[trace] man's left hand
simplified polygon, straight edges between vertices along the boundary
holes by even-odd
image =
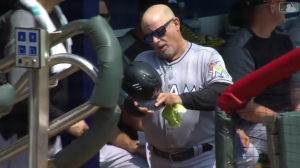
[[[247,148],[248,148],[250,143],[250,139],[243,130],[238,129],[237,132],[238,133],[240,137],[245,150],[247,150]]]
[[[179,95],[174,94],[170,93],[160,93],[156,100],[155,106],[161,106],[159,105],[164,104],[170,108],[172,108],[173,104],[181,104],[182,106],[182,101]]]

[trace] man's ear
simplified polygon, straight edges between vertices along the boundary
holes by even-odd
[[[175,17],[173,22],[174,26],[175,24],[176,30],[180,30],[180,22],[179,18]]]

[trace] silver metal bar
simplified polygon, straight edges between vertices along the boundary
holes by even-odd
[[[51,122],[49,129],[48,135],[49,137],[50,138],[54,136],[64,130],[68,128],[79,121],[84,119],[90,116],[96,112],[99,108],[98,106],[94,106],[92,105],[88,102],[87,102],[70,111],[64,115]],[[15,142],[14,144],[0,150],[0,165],[6,162],[21,153],[27,150],[28,150],[28,143],[29,141],[28,134]]]
[[[13,68],[15,65],[15,55],[11,55],[11,56],[6,57],[0,60],[0,71],[4,72],[5,73],[9,72],[9,70]]]
[[[48,87],[49,83],[49,65],[48,61],[49,55],[49,38],[47,30],[40,30],[41,49],[40,53],[41,65],[40,69],[29,69],[30,76],[29,85],[30,90],[29,101],[29,168],[47,168],[48,164],[48,138],[49,116],[49,91]]]
[[[51,55],[49,63],[51,67],[52,66],[61,63],[68,63],[73,65],[74,67],[71,67],[53,76],[51,76],[49,82],[54,84],[56,80],[58,80],[62,79],[67,76],[67,75],[75,72],[75,66],[80,69],[87,73],[92,79],[95,82],[97,79],[98,69],[85,59],[79,56],[72,54],[60,54],[58,55],[52,56]],[[15,104],[27,98],[28,96],[28,87],[26,90],[26,80],[28,83],[28,78],[26,78],[27,73],[26,72],[17,83],[15,86],[16,93],[18,93],[15,100]]]
[[[78,67],[71,66],[71,67],[60,72],[50,77],[49,82],[51,86],[48,86],[51,88],[52,85],[58,81],[65,78],[81,69],[76,68]],[[29,84],[28,83],[29,72],[27,71],[26,73],[22,75],[22,76],[14,86],[15,92],[16,97],[22,96],[22,93],[24,93],[24,90],[28,90],[29,89],[25,87]]]
[[[78,20],[71,22],[64,26],[52,33],[50,33],[50,47],[52,47],[66,40],[67,39],[79,34],[83,33],[82,26],[83,28],[84,24],[89,20],[82,19],[80,20]]]
[[[28,86],[29,75],[29,71],[27,70],[15,84],[14,86],[15,92],[16,97],[18,97],[19,94],[23,92],[21,91]]]
[[[67,63],[72,65],[78,68],[83,71],[89,76],[90,76],[95,83],[97,80],[98,73],[98,69],[92,64],[89,61],[82,57],[72,54],[58,54],[50,57],[49,61],[51,66],[62,63]]]
[[[51,84],[55,82],[56,80],[60,80],[65,78],[71,75],[80,70],[80,69],[74,66],[69,67],[71,68],[65,69],[65,70],[58,73],[50,77],[49,82]]]
[[[52,137],[63,131],[76,123],[84,119],[85,119],[95,113],[100,107],[91,105],[89,102],[87,102],[79,106],[70,112],[63,115],[56,119],[51,122],[51,125],[49,131],[49,136]]]
[[[50,67],[61,63],[68,63],[82,70],[88,74],[92,79],[95,82],[97,79],[98,69],[92,64],[88,61],[86,59],[74,54],[57,54],[59,55],[50,56],[49,61],[49,65]],[[24,94],[24,90],[26,90],[26,88],[28,81],[28,77],[29,73],[27,71],[14,86],[16,95],[16,99],[15,103],[23,100],[26,98]],[[76,72],[75,69],[71,69],[69,68],[51,77],[50,78],[50,83],[53,83],[58,79],[55,77],[59,76],[60,78],[59,80],[64,78]]]

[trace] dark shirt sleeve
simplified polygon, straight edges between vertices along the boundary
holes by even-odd
[[[51,121],[63,115],[65,113],[63,111],[55,107],[54,105],[50,104],[49,105],[49,121]]]
[[[225,89],[231,84],[228,83],[212,83],[207,87],[199,91],[197,91],[189,93],[184,93],[180,95],[181,100],[182,98],[183,106],[186,108],[192,110],[211,111],[215,110],[216,106],[216,102]]]
[[[235,82],[249,74],[253,72],[255,68],[255,65],[253,60],[249,52],[245,48],[241,47],[227,47],[229,48],[224,48],[223,52],[222,50],[222,55],[226,66],[228,71],[232,78],[233,82]]]

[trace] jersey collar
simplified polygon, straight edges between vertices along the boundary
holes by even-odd
[[[184,53],[181,55],[183,56],[181,56],[175,60],[171,61],[172,62],[165,60],[163,60],[162,58],[162,60],[166,65],[171,66],[178,63],[186,56],[190,49],[192,45],[192,43],[188,42],[189,45],[188,46]]]

